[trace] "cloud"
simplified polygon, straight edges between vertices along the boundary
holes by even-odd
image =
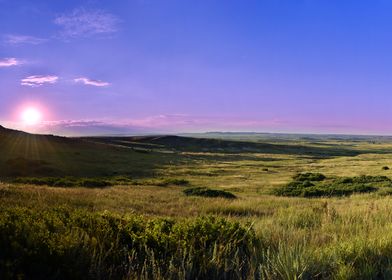
[[[27,44],[36,45],[41,44],[47,41],[47,39],[40,38],[32,36],[24,35],[19,35],[11,34],[9,35],[5,35],[4,38],[4,42],[9,45],[18,45]]]
[[[21,64],[22,64],[22,62],[15,58],[3,58],[5,59],[0,59],[0,68],[3,67],[8,67],[17,66]]]
[[[62,121],[53,121],[43,122],[38,129],[41,133],[60,135],[71,136],[87,136],[110,135],[139,135],[148,133],[144,128],[134,126],[119,124],[114,122],[98,120],[64,120]]]
[[[67,37],[71,38],[80,37],[88,37],[94,35],[104,34],[108,34],[113,33],[117,31],[117,25],[119,21],[117,17],[111,14],[105,12],[101,10],[92,10],[88,11],[84,9],[75,9],[74,11],[68,14],[64,14],[58,17],[53,22],[58,25],[62,28],[61,35]]]
[[[44,84],[53,84],[57,82],[59,78],[58,76],[48,75],[32,75],[34,76],[29,76],[21,80],[21,85],[25,86],[36,87],[42,86]]]
[[[110,83],[102,81],[90,79],[85,77],[82,77],[74,79],[74,82],[79,83],[83,83],[85,85],[89,85],[99,87],[105,87],[110,85]]]

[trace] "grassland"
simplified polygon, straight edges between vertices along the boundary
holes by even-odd
[[[282,138],[278,140],[255,135],[219,137],[204,140],[178,137],[143,137],[60,139],[49,137],[29,136],[7,132],[2,141],[0,162],[2,179],[0,186],[0,264],[1,278],[92,279],[353,279],[392,279],[392,189],[387,179],[392,177],[392,171],[385,168],[392,165],[392,143],[389,139],[371,138],[354,139],[350,138]],[[370,192],[316,197],[278,196],[275,191],[298,179],[297,173],[322,173],[326,179],[312,182],[317,186],[361,183],[360,176],[371,176],[385,180],[363,183],[375,190]],[[229,198],[185,195],[184,190],[205,188],[227,192],[236,196]],[[86,180],[106,181],[108,185],[80,184]],[[61,179],[75,184],[62,184],[49,183]],[[47,166],[37,171],[36,166]]]

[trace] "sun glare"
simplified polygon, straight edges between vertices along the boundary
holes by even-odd
[[[27,109],[23,110],[21,117],[24,124],[27,125],[35,125],[39,123],[41,121],[42,115],[39,110],[38,110],[35,108],[25,108]]]

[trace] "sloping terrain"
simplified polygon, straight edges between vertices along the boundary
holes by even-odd
[[[303,145],[298,142],[293,142],[289,144],[278,144],[266,142],[242,141],[218,139],[185,137],[169,135],[160,135],[156,136],[117,137],[101,137],[87,138],[94,142],[103,143],[134,148],[141,148],[153,150],[160,149],[164,149],[172,151],[201,152],[234,153],[258,153],[275,154],[298,155],[326,158],[340,156],[354,156],[364,152],[347,147],[343,147],[338,145],[334,146],[315,146]]]
[[[103,143],[95,143],[85,139],[61,137],[50,135],[38,135],[7,129],[0,126],[0,176],[5,177],[28,176],[86,176],[90,177],[97,176],[127,175],[134,176],[143,176],[153,174],[155,169],[176,160],[173,155],[157,153],[142,153],[123,147],[116,147]]]
[[[153,176],[159,169],[200,159],[202,155],[210,154],[203,159],[216,160],[224,155],[239,159],[252,158],[257,154],[262,154],[294,156],[317,159],[325,159],[343,156],[355,156],[369,151],[361,149],[356,149],[352,146],[343,146],[338,144],[318,145],[311,145],[293,141],[286,143],[265,142],[199,138],[166,135],[160,136],[112,137],[95,137],[71,138],[48,135],[38,135],[7,129],[0,126],[0,177],[38,176],[85,176],[90,177],[123,175],[135,177]],[[384,153],[373,148],[372,153]]]

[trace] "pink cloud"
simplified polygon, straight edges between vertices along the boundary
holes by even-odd
[[[32,75],[34,76],[29,76],[21,80],[21,85],[25,86],[36,87],[41,86],[44,84],[53,84],[57,82],[59,78],[58,76],[48,75]]]
[[[83,83],[85,85],[89,85],[99,87],[105,87],[110,85],[110,83],[98,80],[95,80],[84,77],[80,77],[73,80],[77,83]]]
[[[21,64],[22,64],[22,62],[15,58],[3,58],[5,59],[0,59],[0,67],[8,67],[17,66]]]

